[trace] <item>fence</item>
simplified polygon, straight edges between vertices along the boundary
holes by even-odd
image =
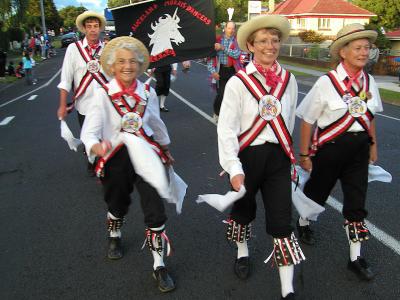
[[[329,45],[325,44],[285,44],[281,46],[280,55],[288,57],[296,58],[300,58],[304,63],[304,60],[311,60],[315,62],[324,62],[328,63],[330,60],[329,49]],[[400,61],[396,61],[400,59],[400,50],[381,50],[378,64],[375,65],[374,70],[374,74],[398,76],[400,71]]]

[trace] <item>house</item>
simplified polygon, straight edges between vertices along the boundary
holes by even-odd
[[[397,53],[397,56],[400,56],[400,28],[394,31],[388,32],[385,34],[388,39],[390,40],[391,44],[391,51]]]
[[[299,32],[307,30],[312,30],[322,34],[329,39],[333,39],[336,35],[338,31],[348,24],[355,23],[368,24],[371,17],[377,16],[375,14],[368,11],[344,0],[287,0],[276,5],[274,10],[269,13],[286,16],[289,20],[291,25],[291,35],[296,37]]]

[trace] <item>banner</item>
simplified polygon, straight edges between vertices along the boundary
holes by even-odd
[[[146,1],[117,8],[111,10],[114,18],[117,36],[129,35],[141,40],[149,50],[151,63],[149,67],[157,67],[191,59],[208,57],[214,55],[215,32],[214,11],[213,0],[188,1],[167,0],[158,0],[154,1]]]

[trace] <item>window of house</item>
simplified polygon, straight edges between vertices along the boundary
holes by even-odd
[[[321,29],[330,29],[330,19],[326,18],[322,18],[318,19],[318,27],[321,31]]]
[[[304,29],[306,27],[305,22],[307,20],[300,18],[298,19],[297,20],[297,28],[302,29]]]

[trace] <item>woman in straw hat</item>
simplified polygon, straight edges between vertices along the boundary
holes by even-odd
[[[130,37],[119,37],[110,41],[106,46],[101,57],[101,65],[105,73],[113,79],[107,84],[106,89],[97,89],[92,103],[81,133],[81,138],[91,159],[95,156],[100,158],[96,170],[101,179],[104,189],[104,198],[108,208],[108,222],[109,240],[108,259],[118,259],[122,257],[121,236],[121,229],[125,215],[131,202],[130,196],[134,183],[140,196],[142,209],[146,226],[146,242],[152,253],[154,260],[154,269],[153,276],[157,280],[159,289],[164,293],[173,290],[175,286],[165,267],[163,259],[165,244],[169,255],[170,246],[165,231],[165,223],[167,219],[162,198],[167,198],[165,188],[158,183],[167,181],[165,171],[161,162],[168,165],[175,162],[168,149],[170,141],[165,124],[160,118],[157,97],[154,90],[137,79],[147,68],[149,64],[149,54],[144,45],[137,39]]]
[[[347,267],[365,280],[373,279],[373,274],[365,259],[361,257],[361,243],[369,238],[370,234],[364,221],[367,215],[365,204],[368,181],[368,164],[377,161],[377,150],[374,114],[383,110],[377,86],[372,76],[365,73],[363,69],[367,63],[371,44],[376,40],[377,32],[370,30],[366,30],[362,24],[349,24],[337,33],[337,37],[330,47],[330,53],[332,57],[338,64],[336,69],[319,78],[313,87],[305,97],[297,109],[297,115],[302,119],[300,137],[300,166],[311,174],[304,188],[305,195],[320,205],[324,205],[336,182],[340,180],[344,196],[343,205],[344,226],[350,245],[350,258]],[[297,224],[300,238],[304,243],[314,244],[315,240],[307,219],[300,218]],[[317,125],[312,138],[312,128],[315,123]]]
[[[238,250],[233,272],[241,279],[246,279],[250,272],[249,254],[247,242],[251,235],[251,222],[256,218],[256,194],[260,189],[265,208],[266,232],[273,237],[274,249],[272,254],[278,267],[281,281],[281,294],[283,299],[294,299],[293,283],[294,265],[304,260],[304,256],[292,231],[291,220],[291,165],[294,161],[291,138],[291,133],[294,127],[297,96],[297,84],[294,76],[281,67],[277,61],[281,44],[288,37],[290,28],[288,20],[281,16],[270,15],[253,18],[240,27],[237,37],[239,47],[244,51],[252,53],[254,58],[248,65],[229,80],[226,86],[218,124],[218,134],[219,156],[222,167],[229,175],[232,188],[237,191],[244,187],[247,193],[233,205],[228,222],[227,239],[236,242]]]
[[[75,107],[78,114],[78,120],[81,128],[85,117],[89,110],[90,102],[95,99],[92,97],[95,89],[100,85],[104,85],[107,81],[104,76],[100,71],[100,66],[98,60],[105,45],[99,40],[100,32],[104,30],[106,21],[103,15],[90,11],[86,11],[78,16],[76,20],[76,25],[79,31],[86,35],[83,40],[69,45],[65,54],[61,75],[61,80],[58,86],[60,91],[59,106],[57,113],[58,118],[61,120],[67,116],[67,113]],[[74,105],[67,107],[67,103],[68,95],[72,88]],[[94,176],[93,165],[89,163],[87,170],[90,176]]]

